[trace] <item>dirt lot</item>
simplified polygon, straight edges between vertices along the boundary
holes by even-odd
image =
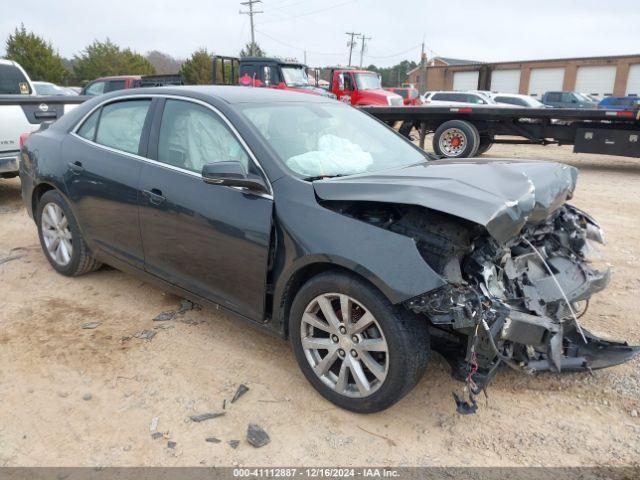
[[[211,310],[189,311],[175,320],[161,323],[151,321],[161,311],[177,308],[180,300],[119,271],[107,269],[71,280],[55,273],[40,251],[36,230],[21,204],[18,179],[0,181],[0,258],[20,256],[0,265],[0,466],[42,465],[83,466],[130,465],[427,465],[547,465],[637,465],[640,458],[640,361],[592,374],[521,376],[504,370],[491,385],[488,399],[474,416],[457,416],[450,393],[462,386],[450,378],[445,361],[435,356],[425,377],[408,397],[388,411],[366,417],[342,411],[318,396],[298,370],[288,344]],[[593,301],[583,323],[596,332],[640,344],[640,161],[572,154],[568,147],[495,147],[490,151],[491,156],[541,158],[563,161],[578,166],[581,173],[574,203],[599,218],[607,234],[606,256],[615,269],[612,286]],[[271,436],[271,444],[256,450],[244,440],[248,423],[259,423]],[[192,414],[221,410],[224,399],[228,399],[224,416],[197,424],[187,419]],[[165,438],[152,440],[149,423],[157,416]],[[241,382],[251,390],[233,405],[228,402]],[[151,341],[129,337],[146,328],[158,332]],[[101,322],[95,330],[81,329],[84,322]],[[204,442],[210,435],[221,439],[221,444]],[[241,440],[236,450],[226,443],[230,440]],[[167,439],[177,442],[174,449],[167,448]]]

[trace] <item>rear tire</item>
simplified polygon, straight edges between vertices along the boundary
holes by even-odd
[[[70,208],[64,198],[55,190],[46,191],[39,201],[36,211],[36,220],[41,247],[48,261],[56,271],[66,276],[78,276],[98,269],[103,265],[92,256],[81,233],[76,220]]]
[[[481,134],[480,137],[480,141],[478,149],[476,155],[480,155],[486,152],[492,147],[493,143],[493,136],[491,135]]]
[[[327,272],[314,277],[300,288],[293,302],[289,318],[289,334],[296,359],[305,377],[323,397],[342,408],[359,413],[371,413],[386,409],[401,399],[413,388],[423,375],[430,353],[429,337],[426,318],[420,318],[406,310],[401,306],[393,305],[374,287],[354,275],[335,272]],[[347,308],[349,313],[346,317],[341,312]],[[329,316],[323,313],[329,308]],[[357,322],[366,318],[364,324]]]
[[[437,155],[449,158],[469,158],[475,156],[478,150],[480,142],[480,136],[477,129],[472,123],[461,120],[450,120],[442,124],[436,129],[433,139],[433,147],[434,151]]]

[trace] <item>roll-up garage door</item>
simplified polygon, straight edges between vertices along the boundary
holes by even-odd
[[[564,74],[564,68],[538,68],[531,70],[529,85],[529,94],[539,98],[547,91],[561,91],[563,86]]]
[[[479,71],[463,71],[461,72],[454,72],[453,85],[453,90],[477,90],[478,88]]]
[[[616,66],[585,66],[583,67],[578,67],[575,90],[579,92],[601,98],[605,96],[609,96],[613,94],[613,90],[616,73]]]
[[[491,74],[491,91],[502,93],[519,93],[520,78],[521,72],[519,69],[512,69],[510,70],[494,70]]]
[[[627,83],[626,91],[626,95],[636,95],[640,96],[640,64],[635,64],[630,66]]]

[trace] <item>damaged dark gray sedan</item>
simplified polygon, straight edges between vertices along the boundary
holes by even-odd
[[[31,135],[23,149],[20,169],[23,199],[38,228],[44,254],[56,271],[71,277],[98,269],[103,262],[136,275],[196,302],[223,309],[290,340],[302,372],[320,394],[341,407],[358,412],[374,412],[388,407],[407,394],[423,375],[432,349],[441,352],[451,363],[454,376],[466,382],[471,399],[458,398],[458,411],[473,411],[473,398],[503,365],[524,372],[596,369],[625,362],[638,353],[639,348],[599,339],[580,326],[579,319],[591,297],[608,286],[609,270],[596,268],[592,259],[604,236],[595,219],[568,204],[577,181],[574,167],[547,162],[435,160],[375,119],[351,107],[319,96],[241,87],[181,87],[115,92],[86,102],[48,128]]]

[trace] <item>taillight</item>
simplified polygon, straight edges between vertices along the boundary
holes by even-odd
[[[28,132],[20,134],[19,141],[20,149],[22,149],[26,141],[31,134],[31,132]]]

